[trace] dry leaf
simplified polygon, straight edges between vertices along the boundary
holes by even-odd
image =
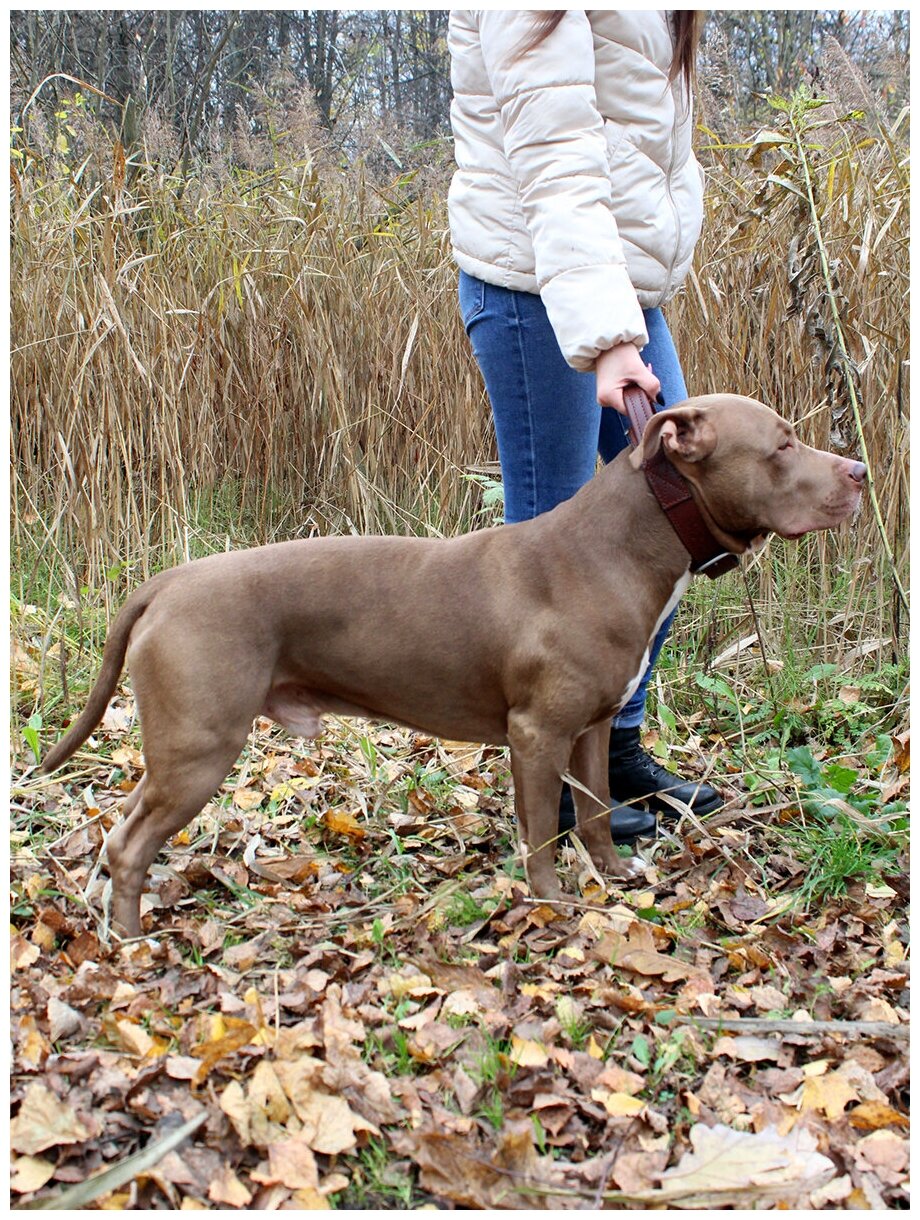
[[[37,945],[28,941],[21,934],[15,933],[11,935],[10,948],[11,966],[14,971],[26,969],[35,963],[41,955],[41,950]]]
[[[365,828],[352,813],[342,810],[328,810],[323,814],[322,821],[324,826],[330,831],[336,834],[340,834],[356,840],[364,839],[366,832]]]
[[[908,1117],[895,1110],[885,1102],[879,1101],[866,1101],[856,1106],[846,1114],[847,1120],[856,1128],[866,1130],[875,1130],[886,1127],[893,1126],[909,1127],[910,1121]]]
[[[896,1184],[902,1180],[908,1166],[909,1156],[909,1141],[891,1131],[885,1130],[878,1130],[858,1141],[856,1148],[857,1163],[873,1172],[883,1181],[889,1184]]]
[[[592,1099],[601,1103],[612,1117],[634,1117],[642,1113],[646,1108],[646,1103],[642,1100],[627,1093],[621,1092],[608,1092],[602,1089],[594,1089],[591,1093]]]
[[[243,787],[235,789],[233,793],[232,799],[235,806],[244,811],[248,811],[253,809],[260,805],[264,800],[265,796],[264,792],[252,787]]]
[[[208,1198],[216,1203],[238,1208],[247,1207],[252,1199],[252,1194],[243,1184],[228,1166],[224,1166],[219,1176],[210,1183],[208,1191]]]
[[[807,1077],[802,1084],[799,1106],[802,1110],[819,1110],[832,1120],[842,1115],[848,1102],[858,1099],[858,1094],[849,1081],[838,1072],[832,1072],[823,1076]]]
[[[698,1123],[689,1131],[692,1150],[685,1153],[679,1164],[661,1174],[661,1189],[653,1193],[655,1198],[689,1207],[728,1206],[732,1204],[748,1207],[757,1202],[799,1202],[831,1179],[836,1171],[833,1161],[817,1152],[817,1138],[804,1128],[798,1128],[783,1137],[771,1126],[757,1133],[740,1132],[720,1124],[710,1128]]]
[[[269,1172],[254,1171],[251,1176],[254,1181],[268,1185],[279,1184],[293,1190],[302,1189],[317,1189],[319,1185],[319,1176],[315,1158],[305,1131],[273,1144],[269,1149]]]
[[[348,1151],[356,1146],[356,1129],[366,1130],[368,1125],[359,1115],[355,1114],[344,1098],[331,1095],[316,1087],[315,1081],[319,1080],[323,1065],[321,1061],[305,1056],[297,1062],[279,1062],[274,1065],[276,1075],[304,1128],[304,1138],[311,1149],[317,1152],[333,1155]]]
[[[12,1148],[17,1152],[32,1155],[54,1146],[77,1143],[89,1138],[92,1134],[77,1116],[72,1107],[61,1100],[43,1084],[35,1082],[27,1089],[18,1114],[12,1121],[10,1127],[10,1140]]]
[[[714,1058],[723,1055],[730,1058],[752,1063],[767,1060],[778,1061],[782,1052],[782,1044],[780,1039],[745,1036],[723,1036],[716,1040],[711,1052]]]
[[[512,1032],[511,1041],[511,1061],[519,1067],[543,1067],[548,1061],[548,1054],[544,1046],[534,1040],[520,1037]]]
[[[30,1193],[41,1189],[51,1178],[55,1171],[55,1163],[32,1156],[21,1156],[13,1159],[11,1167],[10,1189],[17,1193]]]
[[[86,1024],[85,1018],[78,1012],[57,998],[52,996],[48,1001],[47,1010],[49,1025],[49,1035],[52,1042],[57,1042],[63,1039],[68,1039],[82,1030]]]
[[[552,1158],[538,1156],[533,1145],[533,1128],[530,1121],[508,1121],[496,1135],[494,1147],[484,1146],[471,1134],[446,1130],[418,1132],[413,1137],[413,1156],[420,1170],[420,1183],[422,1187],[465,1208],[486,1209],[533,1208],[545,1205],[545,1197],[530,1190],[550,1185],[558,1172]]]

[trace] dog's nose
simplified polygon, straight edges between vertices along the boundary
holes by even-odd
[[[861,484],[865,479],[867,472],[867,466],[861,462],[853,461],[849,473],[849,477],[856,483]]]

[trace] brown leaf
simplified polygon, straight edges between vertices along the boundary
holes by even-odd
[[[294,1062],[281,1062],[274,1065],[275,1072],[304,1129],[304,1138],[311,1149],[329,1155],[335,1155],[352,1149],[357,1145],[356,1130],[372,1129],[367,1122],[354,1112],[344,1098],[332,1095],[315,1086],[321,1075],[323,1063],[305,1055],[301,1060]]]
[[[763,899],[756,895],[740,894],[730,901],[729,905],[732,915],[741,922],[753,922],[763,917],[770,910],[769,906]]]
[[[673,957],[662,954],[655,949],[653,936],[646,926],[635,925],[627,935],[612,929],[604,933],[590,951],[592,956],[620,969],[625,969],[647,976],[661,976],[666,983],[686,978],[693,973],[693,967],[687,963]]]
[[[81,931],[67,944],[66,953],[68,959],[78,967],[86,961],[98,961],[101,951],[99,942],[95,934],[89,931]]]
[[[303,1189],[316,1189],[319,1185],[319,1176],[315,1158],[305,1130],[287,1139],[272,1144],[269,1150],[269,1171],[254,1171],[251,1176],[254,1181],[268,1185],[280,1184],[292,1190]]]
[[[533,1126],[528,1120],[506,1122],[495,1138],[495,1146],[490,1148],[470,1133],[444,1130],[417,1132],[412,1136],[414,1157],[420,1171],[420,1186],[463,1207],[480,1209],[543,1208],[547,1207],[547,1196],[530,1192],[528,1188],[551,1185],[556,1172],[552,1157],[539,1157],[533,1145]]]

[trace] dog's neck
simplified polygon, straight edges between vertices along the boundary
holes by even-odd
[[[584,549],[586,554],[596,556],[605,550],[610,552],[610,570],[620,572],[629,567],[648,576],[653,573],[661,587],[669,592],[690,567],[690,556],[649,487],[643,471],[635,469],[624,452],[602,470],[573,497],[556,508],[552,514],[562,535],[573,551]]]

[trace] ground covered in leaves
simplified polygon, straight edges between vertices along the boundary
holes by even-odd
[[[718,774],[729,803],[703,824],[685,815],[673,833],[645,847],[646,876],[630,888],[604,893],[577,843],[563,847],[560,864],[572,904],[557,911],[529,900],[517,858],[504,753],[337,721],[319,743],[295,743],[264,722],[220,795],[161,856],[144,902],[146,939],[122,944],[108,932],[106,876],[98,855],[121,798],[139,778],[143,760],[126,735],[131,703],[117,699],[89,750],[54,777],[27,776],[14,790],[12,976],[12,1185],[16,1201],[116,1208],[292,1208],[905,1207],[907,1198],[906,887],[903,859],[820,903],[801,900],[804,863],[769,828],[803,815],[794,798],[754,808],[740,782]]]

